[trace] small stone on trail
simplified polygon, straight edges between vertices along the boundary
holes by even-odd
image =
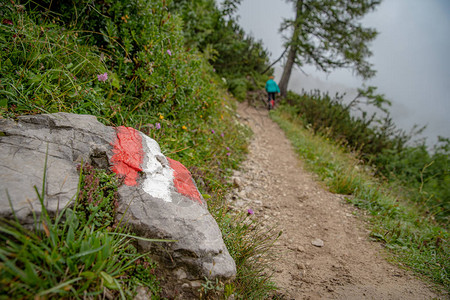
[[[233,180],[233,185],[238,188],[242,187],[242,182],[240,178],[238,177],[234,177]]]
[[[139,286],[136,290],[136,294],[133,300],[141,300],[150,299],[152,298],[152,294],[150,290],[146,287]]]
[[[317,247],[322,247],[324,246],[324,242],[320,239],[316,239],[314,240],[313,241],[312,239],[311,244]]]
[[[246,191],[244,190],[242,191],[240,191],[237,193],[238,197],[242,198],[246,198],[247,194],[246,196]]]

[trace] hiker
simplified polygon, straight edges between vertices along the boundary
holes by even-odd
[[[277,84],[273,79],[274,79],[274,76],[270,76],[268,81],[266,82],[265,89],[267,91],[268,95],[268,108],[269,110],[273,109],[273,108],[275,104],[275,95],[276,93],[280,93],[280,90]]]

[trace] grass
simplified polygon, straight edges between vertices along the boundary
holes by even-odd
[[[24,228],[17,220],[0,219],[0,275],[1,280],[0,299],[25,299],[29,298],[40,299],[57,298],[72,299],[113,297],[117,299],[132,298],[138,286],[144,286],[150,290],[157,300],[160,288],[158,280],[153,274],[156,264],[151,261],[147,253],[138,253],[132,244],[133,240],[125,227],[114,224],[114,211],[118,181],[115,175],[85,165],[80,171],[80,179],[79,192],[73,208],[65,207],[56,216],[50,216],[44,205],[45,183],[40,191],[35,189],[42,207],[41,216],[34,215],[34,229]]]
[[[231,214],[221,209],[215,212],[216,218],[223,235],[225,243],[230,254],[235,260],[237,267],[236,284],[232,286],[234,294],[240,299],[264,299],[269,297],[276,288],[275,284],[271,280],[272,274],[267,264],[268,258],[273,255],[272,246],[281,234],[276,228],[263,228],[257,219],[245,212],[235,214]],[[228,296],[225,292],[225,296]]]
[[[410,202],[395,188],[396,182],[385,182],[373,176],[373,171],[370,167],[363,165],[355,153],[350,153],[346,148],[331,141],[326,137],[314,134],[311,130],[305,129],[302,123],[281,106],[278,110],[271,113],[272,119],[279,124],[291,141],[296,151],[305,162],[308,169],[317,174],[332,192],[347,195],[347,201],[368,212],[371,229],[371,237],[379,241],[394,254],[394,260],[407,266],[418,274],[423,275],[448,291],[450,285],[450,254],[449,235],[447,230],[422,213],[415,204]]]

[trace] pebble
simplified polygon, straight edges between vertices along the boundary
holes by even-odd
[[[311,244],[317,247],[323,247],[324,245],[324,241],[320,239],[319,240],[318,238],[313,240],[312,239]]]
[[[238,188],[242,187],[242,180],[238,177],[234,177],[233,180],[233,185]]]
[[[190,285],[187,283],[183,283],[181,287],[184,289],[190,288]]]

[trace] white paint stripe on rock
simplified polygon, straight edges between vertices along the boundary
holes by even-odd
[[[154,140],[143,134],[140,134],[147,147],[143,147],[144,157],[147,157],[147,163],[142,167],[143,171],[146,175],[146,178],[143,183],[143,190],[152,197],[159,198],[167,202],[172,202],[171,196],[171,192],[174,188],[173,183],[173,171],[170,167],[166,157],[162,154],[158,143]]]

